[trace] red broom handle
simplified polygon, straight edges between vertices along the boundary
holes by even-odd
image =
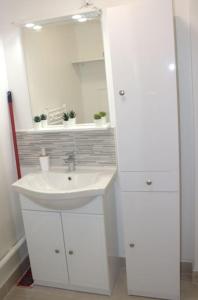
[[[15,156],[16,164],[18,179],[22,178],[21,177],[21,173],[20,164],[18,148],[17,143],[16,131],[15,124],[13,108],[12,93],[9,91],[8,90],[7,96],[9,109],[11,125],[12,131],[13,141]]]

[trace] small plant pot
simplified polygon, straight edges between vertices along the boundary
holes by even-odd
[[[101,118],[103,124],[104,126],[107,122],[107,119],[105,115],[104,117]]]
[[[46,120],[42,120],[41,123],[42,128],[47,128],[48,125],[48,121]]]
[[[34,129],[39,130],[37,129],[41,129],[41,122],[34,122]]]
[[[100,127],[103,126],[103,122],[102,118],[100,119],[94,119],[94,124],[95,122],[96,127]]]
[[[72,126],[76,124],[76,118],[70,118],[68,122],[69,122],[69,126]]]
[[[66,127],[70,126],[69,121],[70,120],[67,121],[63,120],[63,126]]]

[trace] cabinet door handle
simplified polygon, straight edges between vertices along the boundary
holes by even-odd
[[[74,253],[71,249],[69,252],[69,255],[73,255]]]
[[[148,186],[151,186],[153,182],[151,180],[147,180],[146,183]]]
[[[131,243],[129,244],[130,248],[134,248],[135,247],[135,243]]]
[[[56,249],[55,248],[55,253],[58,254],[60,253],[60,250]]]
[[[119,93],[120,96],[124,96],[125,95],[125,91],[124,90],[120,90]]]

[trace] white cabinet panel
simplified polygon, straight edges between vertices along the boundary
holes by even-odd
[[[73,209],[69,211],[70,210],[66,210],[67,212],[83,214],[97,214],[101,215],[104,214],[103,209],[103,200],[101,196],[96,196],[92,201],[85,205],[79,208]],[[20,201],[22,210],[27,210],[42,211],[61,212],[61,210],[55,210],[47,208],[38,204],[34,201],[31,200],[27,197],[23,195],[20,195]]]
[[[26,236],[30,258],[31,265],[34,279],[36,283],[48,284],[52,283],[52,286],[66,286],[68,283],[68,276],[64,244],[62,227],[60,214],[52,212],[26,211],[23,211],[23,217],[25,228]]]
[[[62,213],[62,218],[65,238],[67,251],[67,257],[69,273],[70,283],[74,286],[82,287],[86,288],[97,289],[108,291],[109,289],[109,282],[108,267],[106,245],[105,238],[104,217],[96,215],[82,215]]]
[[[129,294],[148,297],[172,299],[180,299],[180,235],[179,216],[180,212],[179,197],[179,161],[178,114],[175,49],[173,13],[172,0],[134,0],[130,5],[108,8],[103,18],[105,53],[108,60],[106,64],[109,93],[110,99],[115,101],[115,108],[118,161],[120,184],[123,198],[127,275]]]
[[[126,192],[129,191],[146,191],[150,192],[154,191],[158,192],[159,191],[179,191],[179,178],[178,173],[174,172],[120,172],[120,180],[121,190]]]
[[[111,58],[112,76],[108,75],[109,87],[113,86],[114,92],[116,109],[118,157],[120,171],[173,171],[178,170],[178,127],[177,94],[175,59],[174,27],[173,23],[172,0],[136,0],[130,5],[126,5],[107,9],[104,19],[106,52]],[[124,90],[125,95],[120,95],[120,90]],[[107,74],[109,71],[109,64],[108,62]]]
[[[142,296],[171,299],[179,299],[180,289],[180,281],[179,264],[180,260],[179,253],[180,249],[179,226],[179,193],[149,193],[145,192],[141,193],[132,192],[130,193],[123,193],[124,216],[125,228],[125,238],[128,288],[129,294]]]

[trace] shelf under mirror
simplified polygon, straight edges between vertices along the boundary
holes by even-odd
[[[77,124],[73,126],[70,126],[66,127],[62,125],[57,125],[49,126],[45,128],[41,128],[37,129],[34,128],[30,129],[25,129],[17,130],[17,132],[28,132],[32,133],[49,132],[54,132],[71,131],[88,131],[101,130],[105,130],[111,128],[110,123],[106,123],[105,125],[97,126],[93,123],[89,123],[85,124]]]

